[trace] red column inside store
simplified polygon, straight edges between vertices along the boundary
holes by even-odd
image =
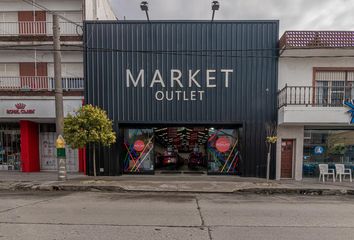
[[[78,150],[79,158],[79,172],[81,172],[85,173],[86,171],[86,148],[82,148]]]
[[[87,173],[86,172],[86,148],[82,148],[78,150],[79,158],[79,172]],[[82,106],[84,106],[85,102],[84,98],[83,100],[82,98]]]
[[[20,122],[21,145],[21,157],[22,171],[25,172],[36,172],[40,171],[39,148],[39,132],[38,123],[31,122],[31,121],[24,120]]]

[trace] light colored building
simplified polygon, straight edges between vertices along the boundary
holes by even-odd
[[[83,20],[115,20],[116,18],[108,0],[8,0],[1,0],[0,5],[0,170],[21,170],[27,172],[46,170],[55,170],[57,166],[54,143],[55,135],[54,73],[53,54],[52,50],[53,46],[52,13],[56,12],[60,17],[60,21],[62,52],[62,71],[64,94],[64,110],[65,114],[73,111],[82,105],[84,89],[83,66]],[[68,149],[68,171],[84,171],[84,156],[83,151]]]
[[[351,122],[352,115],[346,112],[352,108],[344,106],[344,102],[351,102],[354,98],[354,32],[334,31],[296,31],[294,32],[285,32],[280,41],[279,76],[278,83],[279,92],[278,97],[278,131],[276,179],[289,178],[300,180],[304,177],[318,176],[318,163],[327,163],[331,166],[335,163],[342,162],[351,167],[354,162],[354,126]],[[338,152],[340,146],[344,146],[344,152]]]

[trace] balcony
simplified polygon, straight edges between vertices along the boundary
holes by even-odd
[[[22,76],[20,77],[0,77],[0,91],[52,91],[55,89],[54,78],[45,76]],[[62,79],[63,91],[84,91],[84,79],[80,77],[63,77]]]
[[[324,48],[354,48],[354,31],[287,31],[281,38],[279,43],[280,45],[280,49],[289,49]]]
[[[285,86],[278,94],[278,108],[285,106],[293,105],[311,107],[343,107],[343,101],[349,101],[354,99],[354,86],[335,86],[331,87],[325,86],[321,87],[303,86]]]
[[[354,86],[323,86],[319,87],[305,86],[286,86],[278,92],[278,106],[279,110],[278,118],[279,124],[304,124],[308,125],[323,124],[325,125],[330,124],[348,124],[350,121],[350,115],[346,112],[350,109],[343,105],[344,101],[351,101],[354,97]]]
[[[53,24],[52,22],[40,21],[22,21],[18,22],[0,22],[0,37],[52,37],[53,35],[53,29],[52,31]],[[82,26],[82,22],[75,23],[78,25],[68,22],[61,22],[60,24],[61,36],[65,37],[72,36],[78,37],[78,36],[82,37],[82,28],[79,26]]]

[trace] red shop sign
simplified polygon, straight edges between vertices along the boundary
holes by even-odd
[[[216,148],[218,151],[223,153],[229,150],[231,144],[230,143],[229,139],[226,137],[220,137],[216,142]]]
[[[141,152],[143,151],[145,147],[145,143],[141,140],[136,140],[134,144],[134,150],[138,151],[136,152]]]

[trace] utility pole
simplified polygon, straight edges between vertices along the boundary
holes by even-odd
[[[59,17],[54,12],[53,17],[53,41],[54,69],[55,91],[55,96],[56,118],[56,130],[58,139],[62,139],[63,133],[64,124],[63,101],[62,77],[61,72],[61,54],[60,49],[61,51],[60,40],[60,34]],[[66,172],[65,147],[63,153],[62,149],[58,155],[59,151],[57,151],[58,165],[58,176],[59,180],[63,181],[67,179]]]

